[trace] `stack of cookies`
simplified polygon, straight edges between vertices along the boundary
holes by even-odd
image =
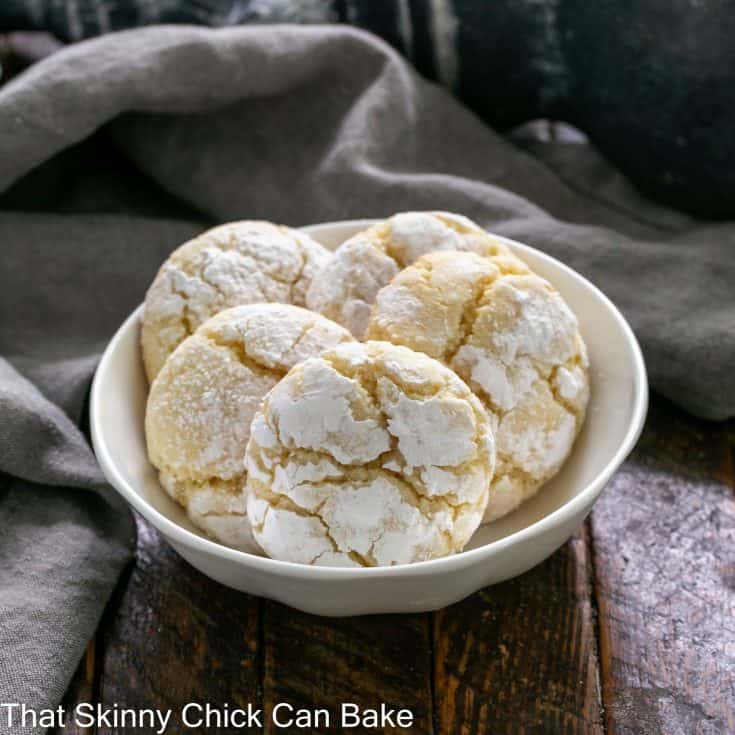
[[[551,284],[536,275],[503,244],[463,216],[441,212],[407,212],[396,215],[350,238],[331,253],[300,231],[264,222],[246,221],[222,225],[181,246],[164,263],[147,294],[142,327],[143,362],[151,385],[146,414],[147,451],[166,492],[185,508],[193,523],[210,537],[233,548],[298,563],[338,566],[380,566],[424,561],[461,551],[479,525],[510,513],[557,472],[568,455],[583,421],[589,395],[587,355],[574,314]]]

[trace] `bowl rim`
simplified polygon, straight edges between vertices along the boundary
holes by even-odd
[[[90,396],[90,423],[93,448],[107,480],[128,503],[170,540],[198,552],[214,556],[281,577],[297,577],[308,580],[331,581],[376,578],[389,578],[456,571],[483,560],[511,546],[529,541],[564,523],[589,505],[590,509],[606,484],[632,450],[642,431],[648,407],[648,386],[645,364],[640,347],[630,325],[619,310],[602,291],[583,276],[555,258],[535,248],[491,232],[492,236],[522,253],[527,252],[559,269],[595,296],[612,315],[625,336],[633,357],[634,397],[631,420],[627,431],[614,455],[580,491],[558,508],[532,524],[490,543],[441,558],[401,565],[377,567],[323,567],[278,560],[234,549],[193,533],[161,513],[130,485],[118,469],[103,438],[100,410],[104,398],[101,394],[102,380],[114,359],[119,344],[140,320],[143,308],[142,303],[126,318],[107,345],[94,375]],[[368,227],[379,219],[358,219],[317,224],[298,228],[309,234],[331,230]]]

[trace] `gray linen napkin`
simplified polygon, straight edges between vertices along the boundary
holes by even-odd
[[[398,210],[439,208],[462,212],[496,232],[528,242],[564,260],[600,286],[626,313],[643,344],[654,388],[694,413],[713,419],[735,415],[735,386],[730,376],[735,359],[735,225],[699,223],[645,201],[589,148],[579,145],[518,148],[490,130],[445,91],[418,78],[394,52],[370,35],[344,28],[278,26],[219,30],[162,27],[115,34],[69,48],[38,64],[0,90],[0,352],[7,360],[0,369],[0,470],[13,477],[0,493],[0,702],[21,700],[38,707],[59,700],[130,549],[130,519],[104,483],[78,427],[90,377],[104,343],[142,295],[163,256],[206,223],[253,216],[298,225],[327,220],[387,215]]]

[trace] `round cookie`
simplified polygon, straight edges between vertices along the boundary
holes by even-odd
[[[444,212],[406,212],[397,214],[355,235],[340,246],[317,272],[307,293],[306,302],[308,308],[319,312],[345,326],[359,339],[363,338],[368,323],[371,307],[379,290],[388,283],[399,271],[427,253],[440,250],[469,251],[488,257],[516,262],[515,268],[526,268],[503,243],[499,242],[466,217]]]
[[[162,266],[147,293],[142,323],[141,339],[144,367],[151,382],[174,349],[202,323],[223,309],[244,304],[263,302],[291,303],[302,306],[313,275],[328,260],[329,252],[305,234],[290,228],[261,221],[241,221],[222,225],[207,231],[176,249]]]
[[[439,557],[461,550],[479,525],[486,506],[493,469],[494,449],[489,419],[480,402],[453,372],[425,355],[382,342],[345,344],[296,366],[266,397],[253,422],[247,452],[247,510],[256,540],[272,558],[300,563],[336,566],[378,566],[408,563]]]
[[[584,418],[589,394],[588,365],[585,345],[579,332],[576,318],[557,291],[545,280],[533,274],[511,271],[501,264],[471,253],[437,253],[426,255],[400,273],[378,294],[368,329],[368,338],[388,341],[422,351],[452,368],[482,400],[491,416],[496,443],[497,463],[484,522],[492,521],[512,511],[557,472],[570,451]]]
[[[244,458],[252,419],[263,397],[294,364],[353,338],[344,328],[319,315],[296,306],[280,304],[252,304],[226,310],[207,321],[174,351],[152,384],[147,405],[145,427],[149,459],[158,470],[161,483],[170,496],[182,505],[195,525],[226,545],[250,551],[256,550],[246,516]]]

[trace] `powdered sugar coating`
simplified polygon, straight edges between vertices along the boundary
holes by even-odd
[[[171,352],[206,320],[225,308],[257,302],[274,302],[304,305],[306,293],[314,274],[328,260],[329,252],[305,234],[290,228],[260,221],[243,221],[221,225],[202,234],[178,248],[161,267],[146,296],[141,338],[144,363],[148,377],[152,381]]]
[[[488,417],[480,402],[454,373],[425,355],[382,342],[354,343],[347,343],[294,367],[269,393],[255,418],[246,454],[248,513],[257,542],[273,558],[309,564],[376,566],[408,563],[442,556],[462,549],[480,523],[487,501],[494,460],[494,445]]]
[[[468,253],[435,253],[425,256],[396,276],[377,296],[368,330],[368,338],[384,340],[422,351],[446,364],[461,376],[482,400],[491,417],[496,440],[497,464],[484,521],[488,522],[506,514],[536,492],[542,483],[554,475],[567,457],[583,421],[589,394],[587,353],[574,315],[553,286],[534,274],[507,268],[505,263]]]
[[[363,338],[369,319],[371,306],[379,290],[388,283],[399,271],[427,253],[441,250],[470,251],[487,257],[516,260],[505,245],[496,240],[466,217],[446,212],[403,212],[355,235],[340,246],[317,272],[307,293],[306,302],[308,307],[347,327],[358,338]]]
[[[353,338],[347,330],[319,315],[296,306],[280,304],[253,304],[225,310],[206,322],[173,352],[152,384],[146,411],[146,434],[149,458],[158,469],[162,487],[185,508],[195,525],[226,545],[247,550],[256,550],[246,516],[244,457],[252,419],[263,397],[293,365]]]

